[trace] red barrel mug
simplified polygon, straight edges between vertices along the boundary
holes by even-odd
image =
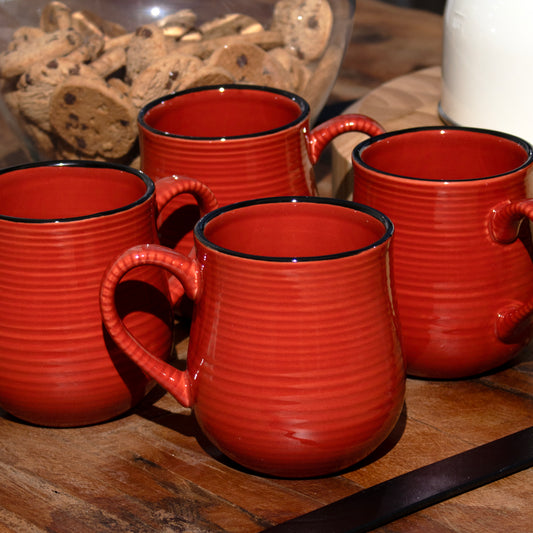
[[[317,195],[314,167],[324,149],[332,139],[345,132],[358,131],[373,135],[384,132],[383,127],[364,115],[351,114],[335,117],[311,129],[309,121],[310,107],[304,99],[293,93],[266,87],[249,85],[226,85],[196,88],[167,95],[149,103],[140,111],[138,119],[141,169],[153,179],[174,174],[199,180],[212,190],[220,206],[236,202],[265,197],[296,195]],[[185,196],[172,203],[172,217],[166,217],[162,225],[163,241],[185,253],[191,248],[193,240],[192,230],[199,217],[196,204]],[[176,242],[176,225],[179,229],[180,242]]]
[[[161,246],[148,245],[135,247],[124,253],[108,269],[101,287],[101,310],[107,330],[120,347],[148,374],[185,406],[191,406],[206,436],[231,459],[256,471],[284,477],[308,477],[335,472],[364,458],[384,440],[396,423],[403,406],[405,389],[405,370],[398,343],[389,283],[388,252],[393,229],[389,219],[375,210],[346,201],[311,197],[283,197],[243,202],[219,208],[203,217],[195,227],[196,256],[188,257]],[[116,288],[123,276],[140,265],[158,265],[180,279],[194,304],[186,371],[178,370],[152,355],[123,323],[114,304]]]
[[[361,142],[353,152],[354,182],[354,199],[386,213],[394,223],[396,232],[391,255],[391,264],[396,298],[402,348],[410,374],[430,378],[459,378],[486,372],[507,362],[528,342],[531,334],[530,320],[533,309],[533,271],[529,225],[520,222],[533,216],[533,199],[527,199],[527,180],[533,161],[533,150],[526,141],[503,133],[481,129],[438,126],[395,131]]]
[[[0,408],[25,421],[46,426],[78,426],[102,422],[123,413],[140,401],[155,383],[142,373],[121,351],[104,330],[99,307],[99,290],[102,276],[108,263],[125,249],[137,243],[157,243],[156,219],[158,211],[177,194],[193,192],[206,212],[217,205],[208,189],[191,180],[170,178],[159,180],[156,185],[143,173],[124,166],[85,161],[81,162],[66,161],[29,164],[0,171],[0,353]],[[143,268],[124,278],[116,292],[117,303],[122,319],[156,358],[166,359],[172,352],[173,313],[168,302],[180,297],[169,294],[168,279],[160,269]]]

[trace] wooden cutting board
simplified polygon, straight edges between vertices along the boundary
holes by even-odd
[[[399,77],[385,83],[368,94],[346,109],[343,113],[359,113],[367,115],[376,120],[388,131],[412,127],[436,125],[443,124],[438,114],[438,102],[440,97],[441,77],[441,68],[439,66],[424,69],[410,74]],[[351,154],[353,149],[358,143],[367,138],[366,134],[354,133],[347,133],[336,138],[332,143],[331,161],[332,165],[331,184],[331,196],[338,198],[351,199],[353,191]]]

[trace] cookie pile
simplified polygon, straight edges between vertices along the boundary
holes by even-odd
[[[272,22],[268,28],[247,14],[235,13],[198,24],[198,15],[190,9],[184,9],[129,32],[120,25],[88,11],[74,11],[60,1],[51,1],[42,11],[38,27],[22,26],[15,31],[7,49],[0,56],[1,96],[44,158],[85,159],[116,161],[134,166],[138,165],[137,127],[136,120],[140,108],[151,100],[171,92],[210,84],[243,83],[265,85],[295,92],[308,100],[312,107],[317,97],[312,66],[325,54],[330,38],[334,19],[328,0],[278,0],[273,9]]]

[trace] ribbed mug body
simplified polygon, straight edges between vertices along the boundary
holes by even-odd
[[[409,374],[432,378],[454,378],[477,374],[497,367],[508,361],[528,340],[531,331],[527,323],[508,338],[502,340],[497,331],[497,318],[509,305],[530,300],[533,296],[531,237],[527,223],[522,224],[520,237],[512,243],[496,242],[490,232],[491,217],[497,207],[526,198],[528,151],[513,138],[497,134],[434,128],[403,133],[404,140],[389,139],[403,134],[395,132],[385,135],[379,147],[370,143],[354,151],[354,198],[388,214],[395,226],[395,237],[392,247],[391,260],[402,347]],[[443,148],[435,148],[441,142]]]
[[[102,276],[108,263],[126,247],[141,242],[157,242],[154,218],[154,196],[139,177],[115,169],[62,167],[53,166],[15,171],[0,178],[5,197],[16,197],[8,192],[10,187],[18,188],[21,207],[0,206],[0,407],[15,416],[32,423],[50,426],[76,426],[102,422],[123,413],[140,401],[153,384],[121,351],[104,331],[99,306],[99,289]],[[172,313],[168,302],[168,284],[163,272],[152,267],[143,267],[125,276],[117,291],[116,304],[128,328],[159,357],[166,359],[170,355],[172,335]],[[68,198],[66,182],[81,182],[73,197]],[[134,204],[114,212],[104,212],[113,205],[127,205],[130,201]],[[5,216],[7,207],[9,213],[25,213],[28,218]],[[103,214],[95,215],[94,210],[98,204]],[[87,188],[81,184],[86,180],[93,184]],[[47,219],[53,211],[59,219]],[[115,187],[108,184],[114,180],[120,182]],[[37,188],[35,179],[43,185]]]
[[[405,371],[397,337],[390,291],[388,260],[390,239],[376,247],[343,257],[291,262],[234,256],[197,241],[197,253],[203,264],[201,297],[197,301],[191,329],[188,357],[188,373],[193,376],[192,391],[195,414],[204,432],[221,451],[239,463],[254,470],[289,477],[327,474],[349,466],[368,455],[386,438],[397,421],[404,402]],[[277,250],[279,244],[272,242],[272,251]],[[321,225],[318,216],[313,224]]]

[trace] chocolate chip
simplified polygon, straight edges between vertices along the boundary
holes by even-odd
[[[308,28],[313,29],[314,29],[318,28],[319,24],[317,19],[316,16],[312,16],[307,20],[307,24]]]
[[[47,68],[52,69],[57,69],[59,65],[56,59],[53,59],[47,63],[46,66]]]
[[[86,148],[86,141],[81,137],[75,137],[76,144],[77,144],[80,149],[82,149]]]
[[[72,46],[76,45],[76,40],[74,36],[70,34],[67,35],[67,39],[69,43],[69,44],[74,45]]]
[[[79,118],[76,114],[72,113],[68,113],[70,114],[68,115],[70,119],[74,121],[78,121],[79,119]]]
[[[80,71],[80,65],[78,64],[73,67],[68,70],[70,71],[68,71],[70,75],[79,75]]]
[[[153,33],[152,32],[149,28],[143,27],[141,27],[136,30],[136,35],[144,38],[148,38],[152,37]]]
[[[248,62],[247,58],[245,54],[241,54],[236,60],[236,64],[241,68],[245,67],[248,63]]]
[[[121,125],[125,127],[129,126],[130,122],[126,120],[122,119],[121,118],[120,123]]]
[[[71,93],[67,92],[63,97],[64,101],[67,105],[71,105],[75,103],[76,101],[76,96]]]

